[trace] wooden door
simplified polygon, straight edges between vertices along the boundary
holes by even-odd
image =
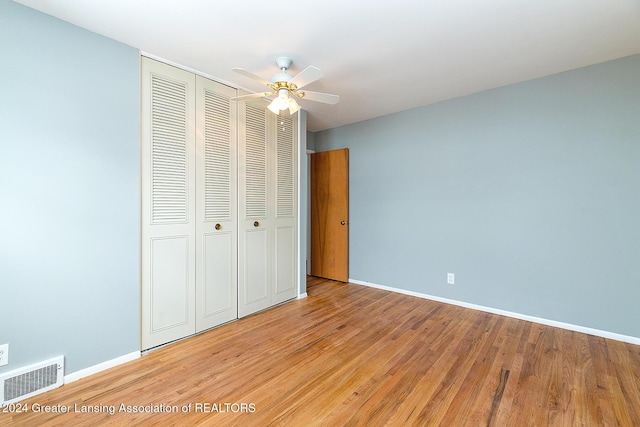
[[[141,174],[142,195],[141,246],[141,328],[141,342],[143,350],[193,334],[195,330],[195,186],[191,184],[195,178],[195,139],[193,122],[195,117],[194,85],[196,80],[193,74],[143,57],[142,62],[142,77]]]
[[[311,154],[311,169],[310,173],[311,183],[311,275],[332,279],[344,282],[348,281],[348,231],[349,227],[348,202],[349,197],[348,188],[349,179],[348,166],[349,162],[348,149],[341,149]]]
[[[236,138],[236,105],[230,98],[236,96],[237,90],[202,77],[196,76],[196,85],[196,197],[196,332],[200,332],[237,318],[237,261]]]

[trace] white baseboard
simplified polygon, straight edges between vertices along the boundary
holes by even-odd
[[[377,284],[350,278],[348,282],[352,283],[408,295],[463,307],[523,320],[554,327],[583,333],[633,344],[640,345],[640,338],[581,326],[522,314],[484,306],[459,301],[407,290]]]
[[[306,293],[299,294],[297,298],[297,299],[301,299],[309,297],[307,296],[309,295],[305,292]]]
[[[139,358],[141,354],[139,350],[98,364],[72,373],[64,376],[64,384],[69,383],[91,375],[127,362]]]

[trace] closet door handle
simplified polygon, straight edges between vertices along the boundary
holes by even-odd
[[[257,221],[254,221],[253,225],[255,226],[253,227],[257,227],[261,224]]]
[[[215,226],[216,231],[217,230],[220,230],[222,228],[221,224],[217,223]]]
[[[346,223],[344,220],[340,222],[341,225],[345,225]]]

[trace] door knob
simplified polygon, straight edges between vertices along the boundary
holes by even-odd
[[[344,220],[340,222],[341,225],[345,225],[346,223]]]
[[[216,231],[217,230],[220,230],[222,228],[221,224],[217,223],[215,226]]]
[[[254,221],[254,227],[258,227],[260,224],[258,221]]]

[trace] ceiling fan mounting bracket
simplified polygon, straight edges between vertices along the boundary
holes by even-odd
[[[277,57],[276,59],[276,63],[279,69],[283,69],[286,70],[291,66],[292,62],[293,62],[291,58],[286,57],[282,56],[283,57]]]

